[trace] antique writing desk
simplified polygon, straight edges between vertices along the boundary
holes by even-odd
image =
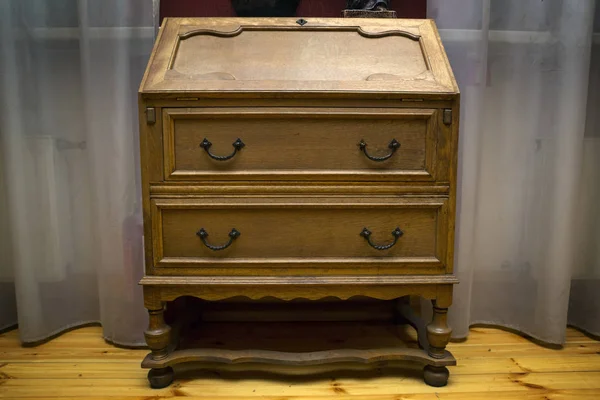
[[[445,349],[451,332],[445,320],[456,278],[452,275],[453,263],[459,92],[434,23],[429,20],[373,19],[183,19],[164,20],[139,93],[146,272],[141,282],[150,319],[145,335],[151,352],[143,362],[153,387],[164,387],[173,380],[173,365],[183,362],[202,361],[231,363],[260,362],[299,365],[354,361],[368,363],[407,359],[423,363],[426,384],[444,386],[454,359]],[[241,349],[178,348],[176,335],[164,319],[165,303],[184,295],[214,301],[239,296],[257,300],[268,296],[284,300],[365,297],[385,300],[398,299],[411,294],[433,301],[433,320],[426,326],[411,316],[404,316],[419,329],[420,348],[348,349],[302,353]]]

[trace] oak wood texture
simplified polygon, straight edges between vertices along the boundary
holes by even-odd
[[[177,273],[199,275],[225,273],[231,270],[233,274],[317,274],[348,273],[360,275],[390,273],[446,273],[447,255],[448,218],[445,198],[431,199],[409,198],[375,202],[367,199],[326,199],[316,198],[291,200],[274,198],[249,198],[240,196],[233,199],[226,198],[194,200],[184,199],[152,199],[152,219],[155,224],[154,255],[154,271],[163,268],[178,268]],[[206,241],[218,246],[229,241],[228,233],[234,228],[242,234],[226,250],[214,251],[207,248],[196,234],[202,227],[210,234]],[[390,250],[375,250],[360,234],[365,227],[372,231],[372,242],[383,244],[392,242],[392,231],[398,226],[404,233]]]
[[[410,361],[441,367],[457,364],[454,358],[448,353],[441,359],[428,356],[415,345],[412,337],[402,328],[397,329],[388,322],[312,322],[263,323],[259,325],[252,323],[207,323],[203,321],[199,329],[192,330],[183,335],[178,350],[170,353],[166,358],[155,362],[149,354],[143,361],[142,366],[162,368],[184,362],[239,364],[265,363],[292,366],[300,366],[348,363],[374,364],[381,367],[385,362]],[[252,349],[244,348],[248,345],[240,337],[252,338]],[[313,337],[310,341],[306,340],[307,336]],[[344,338],[338,341],[333,338]]]
[[[423,374],[426,384],[444,386],[449,378],[445,367],[456,362],[445,348],[450,332],[445,315],[452,301],[454,240],[459,102],[458,89],[434,24],[431,20],[309,19],[302,27],[293,18],[168,19],[163,23],[140,88],[139,99],[142,184],[146,273],[141,282],[150,319],[145,338],[151,351],[144,362],[152,388],[170,385],[179,364],[189,361],[208,363],[268,362],[295,366],[345,362],[372,363],[412,360],[428,367]],[[177,320],[171,329],[164,316],[168,303],[186,295],[207,301],[230,301],[241,297],[248,301],[316,301],[331,298],[354,301],[364,297],[392,302],[403,296],[420,296],[435,304],[433,321],[410,322],[420,330],[421,348],[407,347],[323,349],[298,353],[257,348],[248,343],[242,348],[230,351],[198,345],[178,346],[185,332]]]
[[[430,93],[442,98],[453,97],[458,90],[433,20],[342,19],[310,18],[305,26],[300,26],[295,18],[166,18],[163,22],[158,40],[140,89],[145,96],[159,95],[165,91],[187,94],[195,93],[237,94],[270,92],[274,93],[291,92],[300,94],[365,92],[370,93]]]
[[[468,340],[449,344],[448,349],[457,357],[458,365],[448,367],[451,373],[450,382],[446,387],[438,388],[423,385],[420,372],[410,364],[380,368],[354,363],[346,363],[332,371],[332,366],[285,367],[280,365],[257,364],[250,367],[246,364],[212,364],[209,368],[188,372],[185,365],[177,366],[179,374],[186,378],[165,389],[148,388],[145,371],[138,367],[148,350],[118,348],[104,341],[102,327],[87,327],[68,332],[49,342],[32,348],[21,346],[18,329],[0,335],[0,399],[103,399],[145,400],[155,398],[170,399],[235,400],[254,399],[279,400],[283,398],[302,400],[352,399],[383,400],[413,399],[422,400],[478,400],[482,399],[521,400],[597,400],[600,396],[600,343],[571,328],[567,329],[565,346],[559,350],[542,347],[520,336],[502,330],[478,327],[472,328]],[[416,333],[407,329],[405,342],[416,346]],[[365,339],[377,340],[381,337],[373,329],[364,331]],[[405,368],[400,382],[396,368]],[[335,338],[343,342],[345,336],[341,335]],[[233,335],[228,329],[224,334]]]
[[[441,113],[434,109],[421,109],[383,108],[377,109],[355,108],[280,108],[169,108],[163,109],[165,179],[170,180],[228,179],[344,179],[379,180],[448,181],[448,169],[436,170],[436,161],[446,166],[448,159],[437,160],[438,142],[442,156],[450,156],[442,147],[451,144],[438,136],[449,135],[442,125]],[[211,152],[220,155],[232,154],[232,143],[240,138],[246,146],[228,161],[213,160],[199,145],[206,138],[212,143]],[[371,161],[359,148],[359,142],[364,141],[368,155],[379,157],[390,154],[389,144],[393,140],[399,141],[400,148],[386,161]]]
[[[458,282],[452,275],[408,276],[378,275],[380,276],[328,276],[308,277],[304,276],[294,277],[247,277],[225,276],[190,277],[150,276],[143,278],[145,305],[150,310],[159,309],[164,302],[174,300],[181,296],[193,296],[207,300],[221,300],[241,296],[256,300],[268,297],[273,297],[284,300],[304,299],[317,300],[329,297],[333,297],[345,300],[353,297],[364,296],[382,300],[389,300],[409,295],[418,295],[427,299],[442,299],[449,304],[451,300],[452,285]]]
[[[297,366],[332,364],[348,362],[353,363],[374,364],[389,361],[413,361],[420,362],[424,360],[434,364],[451,365],[455,362],[448,352],[441,361],[432,357],[428,357],[419,349],[403,349],[396,347],[389,348],[356,350],[358,349],[332,350],[315,352],[299,353],[280,352],[264,350],[231,350],[198,348],[171,352],[164,360],[156,361],[149,354],[141,365],[147,368],[160,368],[164,365],[192,362],[233,364],[254,363],[279,364]]]

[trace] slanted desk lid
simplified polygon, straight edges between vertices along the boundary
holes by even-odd
[[[291,92],[336,93],[427,93],[443,95],[458,93],[458,89],[433,20],[373,19],[221,18],[171,18],[165,19],[140,89],[145,94],[170,92],[181,93],[235,92],[244,93],[266,92],[271,93]]]

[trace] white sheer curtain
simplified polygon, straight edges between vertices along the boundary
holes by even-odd
[[[600,335],[600,70],[600,36],[592,31],[595,7],[596,32],[600,31],[600,11],[593,0],[429,0],[428,13],[436,19],[462,91],[460,202],[456,265],[461,284],[457,286],[451,321],[456,337],[466,336],[471,323],[489,323],[512,327],[548,342],[562,343],[567,321]],[[141,223],[139,197],[136,90],[151,49],[156,3],[148,0],[0,0],[0,116],[0,328],[19,322],[23,342],[37,342],[72,325],[101,321],[107,339],[124,345],[142,344],[146,316],[137,282],[142,273]]]
[[[482,323],[497,324],[516,329],[551,343],[563,343],[567,321],[600,335],[600,126],[598,118],[600,85],[599,36],[593,34],[594,11],[598,28],[599,13],[593,0],[504,0],[429,0],[428,13],[437,23],[462,93],[460,153],[459,212],[456,265],[461,284],[456,287],[451,319],[455,337],[467,336],[469,324]]]
[[[137,91],[153,42],[154,32],[153,3],[146,0],[2,0],[0,4],[2,90],[1,99],[2,181],[0,285],[2,306],[0,328],[15,322],[17,315],[22,341],[36,342],[72,326],[90,322],[102,322],[106,339],[123,344],[143,344],[142,329],[146,324],[141,292],[137,283],[142,274],[142,250],[138,156]]]

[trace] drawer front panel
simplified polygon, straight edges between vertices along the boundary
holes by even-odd
[[[445,199],[425,199],[411,198],[386,202],[358,201],[354,199],[304,199],[290,200],[278,198],[240,198],[234,199],[156,199],[152,201],[153,237],[155,270],[164,274],[174,273],[173,269],[182,274],[305,274],[309,271],[342,275],[347,270],[355,274],[404,273],[443,273],[447,264],[448,225]],[[365,227],[371,232],[370,236],[361,233]],[[374,247],[389,247],[383,250]],[[233,230],[240,233],[230,235]]]
[[[440,141],[440,112],[435,109],[412,109],[390,108],[371,109],[283,108],[168,108],[163,110],[165,176],[167,180],[238,179],[307,179],[330,180],[338,179],[428,181],[436,180],[435,164],[446,160],[437,160],[438,154],[445,155],[438,147],[446,145],[447,140]],[[238,138],[244,144],[240,148]]]

